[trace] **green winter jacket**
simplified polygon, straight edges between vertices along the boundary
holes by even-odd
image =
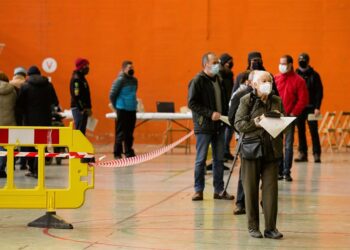
[[[263,146],[264,160],[267,161],[274,161],[282,158],[283,148],[283,137],[282,132],[278,137],[274,138],[267,133],[263,128],[256,126],[253,119],[269,111],[277,110],[283,114],[284,112],[282,103],[281,98],[275,95],[270,95],[266,103],[262,102],[253,92],[248,94],[247,94],[240,99],[240,103],[235,117],[235,127],[241,134],[244,133],[245,138],[250,138],[258,136],[261,138]]]

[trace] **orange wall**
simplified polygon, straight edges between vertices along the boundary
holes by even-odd
[[[321,75],[324,84],[325,94],[322,110],[350,110],[350,84],[347,79],[350,56],[350,1],[346,0],[183,0],[102,0],[98,1],[72,0],[0,0],[0,7],[2,14],[0,20],[0,41],[7,44],[0,58],[0,69],[11,75],[15,66],[22,65],[27,67],[33,64],[41,65],[42,60],[47,57],[54,57],[58,63],[58,70],[50,75],[57,91],[62,107],[69,108],[69,81],[76,57],[85,57],[90,60],[91,70],[88,76],[92,93],[93,111],[99,120],[96,135],[113,134],[114,122],[103,117],[109,110],[107,106],[109,89],[120,68],[121,61],[125,59],[133,59],[139,83],[138,97],[143,100],[146,111],[155,111],[155,101],[175,101],[177,110],[186,103],[188,81],[201,69],[200,63],[201,55],[210,50],[218,53],[229,52],[234,56],[235,64],[234,70],[236,74],[245,69],[247,62],[247,53],[252,50],[261,50],[265,67],[273,73],[277,73],[278,60],[281,55],[289,53],[296,59],[299,53],[305,51],[311,55],[311,63]],[[136,143],[160,143],[165,124],[160,122],[148,122],[135,131]]]

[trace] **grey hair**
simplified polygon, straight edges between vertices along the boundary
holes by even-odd
[[[250,73],[251,74],[253,73],[252,77],[252,81],[255,82],[257,82],[260,77],[264,75],[268,75],[269,78],[272,83],[273,80],[271,74],[269,72],[260,70],[255,70]],[[249,79],[251,76],[252,75],[249,75]]]
[[[204,68],[205,64],[207,64],[209,60],[209,55],[215,55],[215,53],[213,52],[209,52],[205,53],[202,57],[202,65]]]

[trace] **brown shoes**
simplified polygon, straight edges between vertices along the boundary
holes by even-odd
[[[233,200],[235,197],[234,196],[227,193],[228,192],[224,192],[220,194],[216,193],[215,192],[213,198],[216,199],[229,200]],[[198,201],[203,200],[203,192],[195,192],[193,196],[192,197],[192,201]]]
[[[216,199],[229,200],[233,200],[235,197],[234,196],[229,194],[225,191],[226,192],[220,193],[222,194],[214,193],[214,194],[213,198]]]
[[[198,201],[203,200],[203,192],[195,192],[195,193],[192,197],[192,201]]]

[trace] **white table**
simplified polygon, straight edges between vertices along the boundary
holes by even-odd
[[[181,127],[189,131],[191,131],[189,128],[178,122],[175,120],[188,120],[192,119],[192,114],[191,112],[183,113],[172,113],[152,112],[137,112],[135,117],[139,120],[143,120],[141,122],[136,125],[136,127],[150,120],[167,120],[175,123]],[[117,118],[117,114],[114,112],[113,112],[105,114],[106,118],[115,119]]]

